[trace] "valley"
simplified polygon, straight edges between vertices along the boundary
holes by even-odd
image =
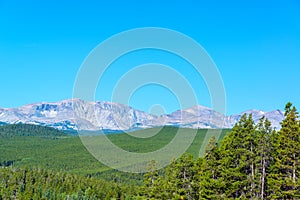
[[[263,116],[256,124],[252,114],[244,114],[232,129],[191,129],[167,126],[140,130],[127,133],[116,133],[96,134],[90,131],[85,135],[78,135],[48,127],[29,124],[0,125],[0,199],[144,199],[223,199],[234,199],[242,197],[249,200],[254,196],[264,199],[297,199],[299,195],[299,138],[300,134],[299,118],[297,110],[291,103],[287,103],[285,109],[285,119],[281,122],[282,128],[278,131],[271,127],[271,122]],[[106,137],[111,142],[125,151],[139,154],[151,152],[163,148],[177,137],[178,132],[182,133],[181,140],[173,147],[178,148],[184,144],[184,140],[190,138],[194,132],[195,136],[186,151],[179,157],[170,161],[166,167],[158,168],[161,156],[148,162],[143,159],[135,161],[128,157],[122,157],[127,162],[123,163],[114,159],[115,152],[105,148],[100,149],[100,153],[108,155],[114,162],[114,166],[106,166],[94,158],[87,149],[105,145],[97,142]],[[144,174],[139,171],[132,173],[112,169],[118,165],[124,169],[131,166],[139,168],[140,164],[147,164],[148,171]],[[205,151],[203,155],[198,154],[205,143]],[[82,144],[85,140],[90,142]]]
[[[73,136],[51,128],[32,125],[10,125],[6,126],[0,127],[0,164],[4,167],[6,162],[8,167],[22,168],[23,167],[49,169],[59,171],[64,170],[62,171],[83,175],[89,175],[101,178],[113,179],[115,170],[109,168],[102,164],[97,160],[88,152],[78,136]],[[174,127],[163,127],[154,137],[144,138],[138,138],[130,136],[126,134],[110,134],[106,135],[113,143],[127,151],[142,153],[143,152],[149,152],[161,148],[170,142],[176,133],[178,128]],[[204,129],[199,129],[193,142],[187,151],[197,158],[199,153],[200,148],[207,131]],[[158,131],[146,129],[130,133],[133,135],[147,135],[149,131]],[[223,138],[226,133],[230,131],[229,129],[224,129],[220,138]],[[190,129],[181,129],[188,134],[193,130]],[[129,180],[132,182],[139,182],[141,178],[139,175],[137,180]],[[41,133],[39,135],[34,133],[34,127]],[[13,131],[13,134],[5,134]],[[104,136],[93,136],[96,137],[106,137]],[[110,174],[113,176],[109,178]],[[122,182],[125,180],[119,180]]]

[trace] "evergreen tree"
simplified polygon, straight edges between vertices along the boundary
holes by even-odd
[[[161,177],[159,177],[159,174],[157,168],[157,161],[152,160],[147,166],[147,171],[150,171],[144,175],[144,183],[142,187],[141,188],[141,195],[142,195],[148,199],[156,199],[161,196],[162,184]]]
[[[187,153],[183,155],[179,158],[180,159],[174,161],[168,166],[166,171],[165,188],[168,194],[167,199],[198,199],[197,197],[198,185],[195,180],[195,176],[197,171],[197,169],[195,165],[195,162],[192,155]]]
[[[206,156],[211,153],[211,152],[217,148],[217,142],[215,136],[214,136],[210,138],[206,147],[205,152],[205,156]]]
[[[201,199],[222,199],[224,196],[223,192],[224,190],[224,182],[222,179],[221,175],[220,156],[218,147],[215,136],[214,138],[213,136],[209,141],[209,142],[206,148],[206,153],[204,159],[199,159],[197,163],[199,163],[198,166],[198,170],[200,178],[199,177],[200,184],[199,191],[199,195]]]
[[[221,175],[225,183],[224,192],[227,198],[235,198],[250,199],[254,199],[255,195],[255,150],[256,146],[255,141],[255,127],[253,119],[251,113],[248,117],[245,113],[239,121],[233,128],[231,132],[226,136],[221,144],[220,149],[220,162],[222,169]]]
[[[256,178],[255,184],[256,182],[255,197],[258,199],[266,199],[267,195],[267,174],[269,171],[269,167],[271,160],[272,145],[271,140],[272,137],[275,133],[271,126],[271,122],[266,119],[262,117],[257,125],[256,130],[256,144],[257,142],[256,151],[256,163],[255,161],[256,169]]]
[[[270,177],[268,183],[270,195],[271,198],[282,199],[299,199],[300,197],[299,173],[300,167],[299,159],[300,153],[300,133],[299,120],[298,113],[296,109],[291,103],[287,103],[285,110],[285,118],[281,124],[281,128],[278,134],[275,135],[274,142],[274,150],[272,154],[274,161],[272,164],[271,169]]]

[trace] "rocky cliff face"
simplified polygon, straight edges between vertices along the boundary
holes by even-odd
[[[135,109],[129,106],[121,104],[109,102],[90,102],[77,99],[72,99],[70,100],[64,100],[59,102],[49,103],[44,102],[26,105],[18,108],[0,108],[0,124],[10,124],[23,123],[43,125],[52,127],[63,130],[128,130],[138,128],[147,128],[159,126],[177,126],[189,128],[231,128],[240,118],[245,113],[252,113],[254,121],[257,123],[262,116],[266,116],[272,123],[273,127],[278,128],[280,127],[280,123],[284,117],[283,111],[277,110],[269,112],[265,112],[257,110],[250,110],[242,113],[229,116],[225,116],[209,108],[198,105],[184,110],[179,110],[172,113],[159,116],[157,116],[141,111]]]

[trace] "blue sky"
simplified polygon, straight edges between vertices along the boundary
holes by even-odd
[[[286,102],[291,101],[300,109],[300,96],[299,89],[300,67],[300,0],[278,1],[205,1],[194,0],[178,1],[85,1],[29,1],[0,0],[0,84],[1,88],[0,107],[15,107],[34,102],[47,101],[58,101],[64,99],[72,98],[73,86],[77,73],[83,61],[92,49],[104,40],[113,35],[132,28],[149,27],[162,27],[172,29],[183,33],[193,38],[205,48],[216,64],[223,79],[227,98],[227,113],[231,114],[254,108],[264,110],[283,109]],[[206,86],[201,78],[196,78],[188,66],[170,55],[153,51],[144,51],[118,60],[119,65],[104,77],[106,87],[96,92],[96,99],[110,101],[111,91],[118,77],[125,71],[119,66],[133,67],[144,62],[160,62],[186,72],[185,76],[196,90],[199,104],[210,106],[211,102]],[[164,107],[166,112],[171,112],[179,108],[176,99],[169,90],[153,85],[149,85],[136,91],[131,98],[129,104],[134,107],[148,112],[152,105],[160,104]]]

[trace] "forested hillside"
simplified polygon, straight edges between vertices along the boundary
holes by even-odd
[[[14,124],[10,125],[6,125],[0,126],[0,138],[3,137],[23,136],[37,136],[52,137],[61,136],[65,136],[67,135],[63,132],[56,129],[50,127],[33,125],[27,124]]]
[[[299,117],[295,107],[288,103],[285,109],[285,118],[282,123],[282,129],[278,132],[272,130],[270,122],[266,119],[262,118],[258,124],[254,124],[252,115],[244,115],[229,134],[224,138],[218,147],[215,138],[211,138],[209,145],[207,147],[205,157],[199,158],[195,161],[190,154],[185,154],[179,159],[171,163],[166,170],[165,175],[159,175],[158,172],[152,172],[145,175],[145,180],[141,192],[148,199],[300,199],[300,164],[299,160],[300,152],[300,132]],[[149,167],[155,168],[155,160]]]
[[[151,172],[144,174],[144,180],[142,184],[128,184],[116,181],[120,176],[120,172],[111,171],[110,180],[100,180],[96,173],[77,174],[68,172],[64,170],[37,168],[16,167],[12,165],[0,169],[0,199],[189,199],[300,199],[300,164],[299,160],[300,154],[300,126],[299,115],[295,107],[288,103],[285,109],[285,118],[282,123],[282,127],[278,132],[271,128],[271,124],[264,116],[257,125],[253,122],[252,115],[244,115],[231,131],[219,142],[213,136],[207,146],[204,157],[197,158],[194,153],[200,149],[195,146],[200,146],[202,141],[195,141],[189,151],[178,159],[173,161],[166,169],[156,170],[157,161],[150,162],[148,166]],[[114,142],[121,144],[121,141],[126,141],[136,149],[135,142],[131,143],[127,136],[119,135],[117,137],[111,136]],[[155,138],[159,141],[174,136],[172,135]],[[92,157],[84,160],[91,164],[97,161],[87,161]],[[199,133],[196,138],[204,138]],[[121,176],[132,176],[126,173]],[[130,147],[123,144],[125,148],[130,149]],[[50,141],[48,138],[43,141]],[[64,143],[64,139],[59,139]],[[67,163],[72,162],[72,158]],[[137,153],[140,147],[138,146]]]
[[[136,194],[136,188],[130,185],[128,186],[101,180],[91,177],[85,177],[72,174],[68,174],[64,172],[57,172],[41,169],[13,169],[7,168],[5,169],[0,169],[0,199],[46,199],[44,200],[56,199],[123,199],[135,196]]]

